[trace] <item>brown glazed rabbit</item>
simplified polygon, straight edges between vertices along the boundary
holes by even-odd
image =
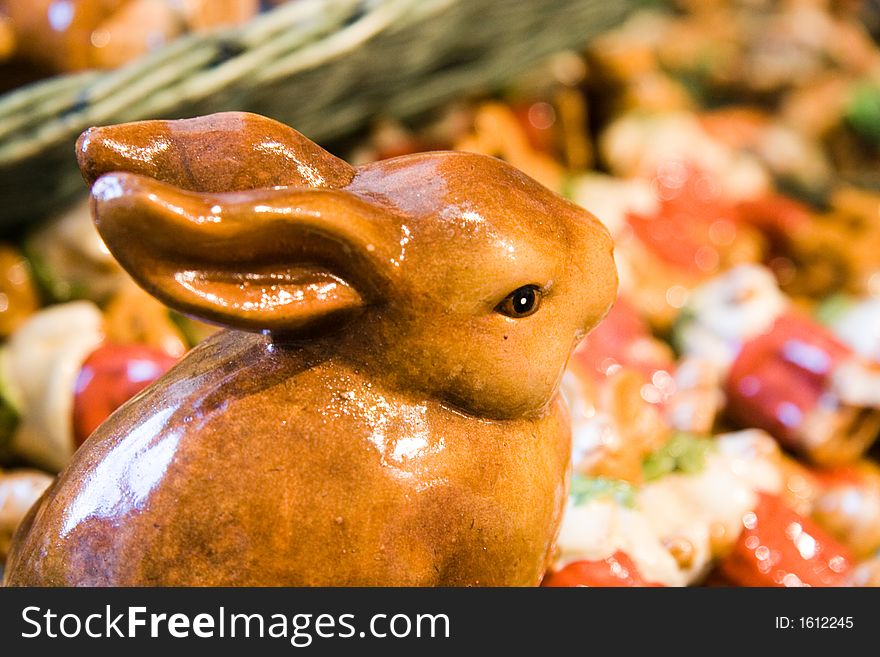
[[[90,130],[81,137],[77,153],[92,190],[95,220],[109,248],[144,288],[175,309],[230,327],[201,344],[165,376],[110,417],[90,438],[20,527],[6,575],[9,585],[537,585],[553,547],[566,494],[569,459],[569,417],[556,389],[572,347],[603,317],[615,297],[616,279],[610,236],[594,217],[501,161],[480,155],[446,152],[412,155],[352,168],[288,127],[255,115],[229,113],[182,121],[152,121]]]

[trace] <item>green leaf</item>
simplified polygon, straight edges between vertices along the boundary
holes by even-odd
[[[607,498],[612,499],[618,504],[629,507],[635,506],[635,496],[633,487],[626,481],[602,477],[588,477],[581,475],[574,475],[572,482],[570,492],[573,503],[577,506],[583,505],[595,499]]]
[[[880,86],[873,83],[865,83],[855,89],[848,105],[845,110],[845,117],[851,127],[863,138],[875,144],[880,145]]]
[[[645,481],[651,481],[675,472],[680,472],[686,474],[696,474],[704,470],[706,457],[713,444],[710,439],[685,433],[677,433],[668,442],[645,458],[642,465],[642,470]]]
[[[684,337],[684,332],[687,326],[697,321],[697,312],[693,307],[686,305],[678,314],[674,321],[670,331],[669,341],[675,351],[676,355],[680,356],[684,353],[687,342]]]
[[[820,303],[814,313],[817,320],[821,323],[827,326],[831,326],[853,307],[854,303],[851,297],[840,293],[829,297]]]
[[[573,202],[576,202],[575,196],[577,189],[577,177],[569,172],[566,172],[563,176],[560,193],[565,198]]]
[[[12,456],[12,451],[11,446],[12,438],[19,423],[20,417],[19,413],[5,392],[4,387],[4,381],[0,380],[0,463],[8,462]],[[0,351],[0,360],[4,357],[3,351]]]

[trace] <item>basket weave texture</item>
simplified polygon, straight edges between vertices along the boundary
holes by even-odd
[[[633,1],[555,0],[295,0],[235,28],[181,38],[115,71],[71,74],[33,84],[0,97],[0,232],[7,233],[61,208],[84,189],[73,155],[74,140],[87,127],[150,118],[180,118],[224,110],[246,110],[261,113],[293,126],[314,140],[327,140],[351,132],[379,114],[405,118],[474,89],[502,83],[541,58],[560,49],[582,46],[594,35],[624,18]]]

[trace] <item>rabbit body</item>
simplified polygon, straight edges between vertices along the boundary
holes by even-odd
[[[483,421],[433,401],[424,401],[386,387],[320,350],[277,346],[261,335],[224,331],[199,346],[161,382],[119,410],[89,440],[25,524],[37,526],[18,545],[10,561],[10,585],[537,585],[555,537],[565,497],[569,452],[568,421],[564,406],[557,397],[546,414],[533,420]]]

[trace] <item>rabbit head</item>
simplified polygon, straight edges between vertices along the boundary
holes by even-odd
[[[153,121],[90,130],[79,139],[78,154],[85,177],[91,183],[95,221],[109,249],[142,286],[171,307],[233,328],[271,333],[274,343],[332,341],[334,352],[393,382],[399,389],[432,396],[472,414],[501,419],[537,413],[551,401],[572,348],[608,311],[617,291],[610,235],[594,217],[503,162],[482,155],[448,152],[417,154],[374,163],[356,169],[327,153],[292,129],[256,115],[233,113],[182,121]]]

